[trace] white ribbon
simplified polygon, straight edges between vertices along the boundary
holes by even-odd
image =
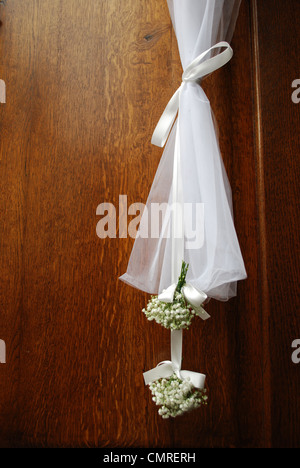
[[[174,373],[182,380],[189,378],[195,388],[204,389],[206,376],[203,374],[190,371],[181,370],[177,368],[171,361],[164,361],[155,368],[143,374],[145,383],[147,385],[158,379],[163,378],[167,378],[171,377]]]
[[[182,76],[182,84],[173,95],[166,107],[153,133],[151,143],[156,146],[163,147],[167,139],[177,114],[180,102],[180,95],[185,85],[189,82],[197,82],[206,76],[222,67],[231,60],[233,54],[233,50],[227,42],[220,42],[213,46],[201,54],[187,67]],[[212,58],[202,61],[204,57],[210,53],[213,50],[218,48],[225,48],[225,50]]]
[[[198,316],[204,321],[210,318],[210,316],[201,306],[207,298],[207,296],[204,292],[197,290],[194,286],[189,283],[185,283],[181,290],[182,293],[187,302],[192,306]],[[176,284],[174,283],[161,293],[157,298],[162,302],[168,303],[172,303],[174,298],[174,294],[176,289]]]
[[[147,385],[156,380],[163,378],[169,378],[175,373],[181,380],[189,378],[195,388],[204,389],[206,375],[190,371],[181,370],[182,350],[182,330],[175,330],[171,332],[171,355],[172,361],[164,361],[153,369],[144,373],[144,380],[146,385]],[[211,317],[201,306],[208,296],[203,292],[198,290],[192,285],[188,283],[185,283],[181,290],[182,293],[189,304],[193,307],[196,312],[204,321]],[[174,298],[174,294],[176,289],[176,284],[174,283],[161,293],[158,298],[161,302],[172,303]]]

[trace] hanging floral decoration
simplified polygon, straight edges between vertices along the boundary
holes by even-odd
[[[153,204],[164,204],[169,208],[163,215],[158,236],[137,235],[131,254],[126,273],[119,278],[126,283],[150,294],[151,298],[143,311],[147,319],[156,323],[171,331],[171,360],[162,362],[152,369],[143,373],[145,385],[149,385],[153,401],[160,407],[158,412],[164,418],[175,417],[207,404],[208,399],[205,388],[205,374],[181,369],[182,359],[183,330],[189,330],[195,316],[207,321],[210,317],[203,307],[210,298],[225,301],[237,295],[237,281],[245,279],[247,275],[234,225],[230,184],[223,164],[209,101],[201,85],[204,78],[229,63],[234,53],[229,43],[233,34],[241,0],[167,0],[172,22],[177,40],[183,69],[182,82],[171,98],[161,116],[152,136],[151,143],[159,147],[165,147],[139,226],[148,225],[148,215]],[[191,232],[191,219],[186,210],[186,201],[194,206],[205,205],[205,217],[196,219],[196,233],[203,231],[203,241],[195,248],[190,247],[187,234]]]

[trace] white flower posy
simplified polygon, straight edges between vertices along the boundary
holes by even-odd
[[[175,373],[169,379],[164,378],[150,383],[150,389],[152,393],[154,402],[161,407],[158,412],[164,420],[170,417],[176,417],[194,409],[198,408],[202,405],[207,405],[208,398],[205,390],[196,389],[189,379],[180,380]]]
[[[152,296],[146,307],[148,308],[142,310],[149,321],[155,321],[168,329],[174,330],[189,329],[193,318],[197,313],[192,304],[187,301],[182,288],[186,285],[185,281],[188,268],[187,264],[183,261],[181,271],[172,301],[167,301],[159,300],[160,296]],[[200,309],[205,313],[204,309]]]
[[[147,308],[143,310],[148,320],[151,321],[155,320],[159,324],[170,330],[188,329],[191,324],[192,319],[196,313],[189,304],[187,304],[182,294],[175,291],[174,299],[173,303],[167,303],[159,301],[158,296],[152,296],[151,300],[147,303]]]

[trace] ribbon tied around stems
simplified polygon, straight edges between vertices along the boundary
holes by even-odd
[[[204,389],[206,376],[204,374],[198,373],[191,371],[181,370],[175,365],[170,361],[164,361],[160,363],[159,362],[158,366],[151,370],[146,372],[143,374],[145,383],[146,386],[157,380],[163,378],[169,378],[175,373],[179,379],[184,380],[189,378],[194,387],[200,389]]]
[[[158,379],[171,377],[175,373],[179,379],[184,380],[189,378],[194,387],[200,389],[204,389],[206,376],[203,374],[191,371],[181,370],[181,351],[178,354],[178,350],[181,350],[182,338],[182,331],[174,331],[172,335],[172,361],[163,361],[155,368],[143,374],[145,383],[147,385]],[[208,296],[203,292],[198,290],[192,285],[186,282],[181,289],[181,292],[186,300],[203,320],[206,320],[211,317],[206,312],[201,306]],[[172,303],[177,285],[173,284],[161,293],[158,298],[161,302]]]
[[[189,283],[185,283],[181,289],[181,293],[182,293],[185,299],[191,306],[195,311],[197,316],[199,316],[203,321],[209,320],[210,316],[201,306],[205,301],[207,299],[207,295],[202,291],[197,290],[194,286]],[[172,303],[174,299],[174,296],[176,288],[176,283],[170,286],[159,295],[158,294],[158,299],[162,302],[168,303]]]
[[[179,108],[180,96],[184,86],[189,82],[195,83],[222,67],[231,60],[233,54],[233,50],[227,42],[219,42],[204,52],[194,59],[184,72],[182,76],[182,83],[173,95],[166,107],[153,133],[151,143],[156,146],[160,147],[164,146],[176,117]],[[225,48],[225,50],[213,57],[206,60],[203,60],[211,51],[220,48]]]

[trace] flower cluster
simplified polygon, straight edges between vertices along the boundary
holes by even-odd
[[[161,415],[163,419],[167,419],[170,417],[175,417],[197,408],[203,405],[207,405],[208,398],[205,390],[196,389],[189,379],[180,380],[175,373],[170,378],[166,379],[167,378],[160,379],[151,383],[150,387],[153,397],[153,401],[159,406],[161,406],[158,411],[159,415]]]
[[[147,305],[147,308],[143,310],[148,320],[151,321],[155,320],[159,324],[163,326],[168,329],[174,330],[185,329],[189,329],[193,316],[194,318],[195,312],[189,304],[187,304],[182,294],[183,293],[175,292],[174,297],[174,301],[171,303],[160,302],[157,296],[152,296],[150,300]]]
[[[181,271],[173,298],[173,303],[159,301],[158,296],[152,296],[146,307],[148,308],[142,310],[145,314],[148,320],[151,321],[155,320],[159,324],[168,329],[174,330],[189,329],[192,320],[196,313],[192,306],[187,302],[182,292],[182,288],[184,285],[188,269],[188,265],[183,260]]]

